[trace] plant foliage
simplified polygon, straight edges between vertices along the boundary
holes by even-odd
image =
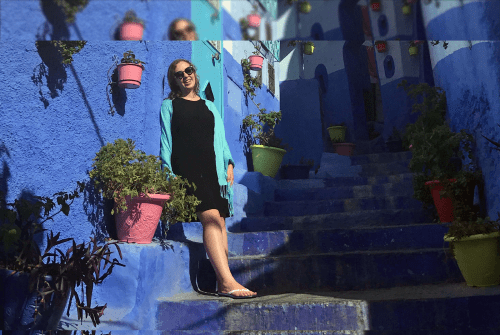
[[[134,10],[128,10],[125,14],[125,16],[123,20],[123,23],[136,23],[140,24],[144,27],[145,25],[143,20],[138,17],[137,16]]]
[[[66,17],[66,22],[69,23],[73,23],[75,20],[76,14],[84,9],[88,4],[90,0],[54,0],[57,5],[61,8],[64,13]]]
[[[165,203],[162,213],[162,220],[167,220],[172,224],[179,222],[192,222],[191,218],[196,219],[196,206],[201,202],[193,195],[186,195],[186,187],[196,187],[194,183],[190,184],[186,179],[178,178],[170,180],[171,172],[168,168],[162,169],[162,162],[159,156],[147,155],[142,150],[135,150],[135,142],[130,139],[117,139],[113,144],[109,143],[101,148],[93,160],[92,169],[89,173],[97,190],[106,198],[115,200],[118,210],[127,210],[126,196],[136,197],[142,194],[148,196],[148,193],[163,194],[171,194],[171,199]],[[111,213],[115,214],[115,208]]]
[[[134,55],[133,51],[129,50],[123,54],[123,58],[121,59],[121,63],[130,63],[142,65],[142,64],[146,64],[146,63],[140,60],[135,58],[135,53]]]
[[[83,48],[86,45],[87,41],[69,41],[57,40],[55,41],[49,41],[58,51],[62,58],[62,63],[67,65],[71,64],[73,60],[72,56],[75,54],[80,52]],[[45,41],[37,41],[34,43],[38,46],[41,43],[48,43]]]
[[[72,193],[62,192],[55,193],[52,197],[34,197],[36,201],[29,201],[25,199],[17,199],[12,203],[7,203],[5,207],[0,209],[0,241],[3,246],[0,267],[18,272],[23,272],[30,275],[30,291],[37,290],[42,299],[41,304],[51,300],[52,294],[59,296],[67,297],[68,291],[70,296],[67,312],[68,317],[73,297],[77,308],[78,320],[83,320],[83,311],[86,317],[90,316],[94,326],[98,324],[106,305],[91,307],[91,300],[94,285],[100,284],[105,278],[111,274],[115,265],[124,266],[116,258],[110,261],[111,253],[110,246],[113,244],[122,259],[122,254],[116,242],[98,245],[94,237],[89,244],[76,244],[73,238],[59,239],[60,233],[55,234],[51,231],[47,236],[47,245],[43,254],[34,239],[36,235],[46,230],[42,228],[43,224],[61,212],[68,216],[70,206],[83,190],[86,184],[78,182],[78,187]],[[73,245],[64,252],[57,246],[70,241]],[[50,213],[56,206],[53,197],[61,209],[52,215]],[[51,285],[44,280],[45,276],[51,276],[53,281]],[[81,287],[81,296],[76,292],[77,287]],[[4,201],[4,195],[0,192],[0,201]],[[42,288],[38,287],[42,282]]]

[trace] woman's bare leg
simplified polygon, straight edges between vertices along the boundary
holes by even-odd
[[[237,289],[244,289],[244,287],[236,281],[231,273],[228,265],[227,236],[225,224],[225,221],[221,219],[219,212],[215,209],[211,209],[203,212],[196,212],[203,226],[203,238],[205,249],[212,265],[216,273],[218,284],[218,288],[219,292],[224,293]],[[233,294],[239,296],[249,296],[254,295],[257,293],[250,291],[238,291]]]

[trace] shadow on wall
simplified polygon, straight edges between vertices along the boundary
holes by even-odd
[[[40,41],[53,40],[69,40],[69,31],[65,19],[65,15],[61,8],[55,4],[53,0],[44,0],[40,2],[42,11],[47,20],[46,22],[39,27],[37,32],[36,39]],[[46,35],[50,35],[49,39]]]
[[[0,192],[3,192],[4,196],[6,197],[8,193],[8,188],[7,181],[10,177],[11,176],[10,171],[10,169],[6,161],[4,161],[3,164],[2,172],[0,176]],[[9,158],[11,157],[8,148],[6,147],[4,142],[2,141],[0,144],[0,156],[1,158],[4,154],[5,155]],[[6,200],[2,198],[0,204],[0,208],[5,208],[6,206]]]
[[[240,132],[239,141],[244,143],[243,144],[243,148],[244,156],[246,157],[247,167],[247,171],[252,172],[253,170],[253,163],[252,154],[250,146],[252,145],[252,129],[250,128],[245,127],[242,125],[240,125]]]
[[[124,116],[125,112],[125,105],[127,98],[126,89],[119,87],[117,83],[119,79],[118,76],[118,70],[119,69],[115,68],[112,74],[110,79],[111,81],[109,85],[111,86],[109,91],[112,97],[112,106],[110,106],[111,114],[114,114],[113,108],[120,116]]]
[[[110,214],[115,202],[109,199],[105,199],[96,191],[92,182],[88,182],[85,187],[83,194],[83,208],[88,218],[88,221],[92,224],[93,230],[92,235],[94,235],[99,242],[104,242],[105,238],[109,237],[113,239],[117,239],[116,229],[114,216]]]
[[[50,98],[54,99],[59,96],[59,94],[63,89],[67,79],[67,74],[63,64],[62,63],[62,59],[60,53],[54,45],[48,41],[40,41],[36,43],[37,50],[42,62],[33,69],[33,74],[31,79],[34,84],[38,86],[39,90],[40,99],[43,103],[46,109],[49,105],[49,101],[42,90],[44,77],[50,94]]]

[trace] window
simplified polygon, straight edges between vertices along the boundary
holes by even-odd
[[[273,65],[270,63],[268,63],[268,73],[269,79],[268,83],[268,88],[274,96],[275,94],[275,73]]]
[[[263,85],[262,84],[262,76],[263,68],[260,72],[259,70],[256,76],[258,83],[259,86]]]
[[[270,22],[266,22],[265,26],[266,34],[266,40],[272,40],[272,30]]]
[[[221,41],[219,40],[211,40],[207,41],[209,42],[211,46],[215,48],[220,54],[221,52]]]

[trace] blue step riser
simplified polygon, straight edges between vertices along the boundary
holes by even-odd
[[[460,282],[464,280],[454,259],[450,258],[446,259],[445,251],[422,252],[416,253],[363,254],[331,255],[273,259],[230,259],[229,263],[231,271],[236,280],[246,287],[257,291],[262,290],[267,293],[272,294],[299,292],[303,290],[327,290],[338,291],[371,289],[448,282]]]
[[[370,185],[362,189],[354,190],[352,186],[348,187],[341,187],[317,189],[307,189],[303,190],[297,189],[279,189],[275,190],[275,201],[304,201],[321,200],[336,199],[357,198],[375,196],[379,197],[390,196],[413,196],[413,185],[411,181],[406,181],[403,183],[388,185]]]
[[[389,153],[373,154],[367,155],[363,155],[351,156],[351,165],[361,165],[379,163],[383,163],[397,161],[407,161],[411,160],[412,156],[412,151],[405,151],[407,152]]]
[[[413,174],[409,173],[403,173],[405,174],[400,174],[396,177],[390,177],[386,175],[375,176],[369,177],[342,177],[330,178],[324,179],[324,183],[325,187],[334,187],[364,185],[371,185],[392,183],[401,182],[411,182],[413,179]]]
[[[234,331],[257,330],[313,330],[319,327],[323,330],[341,331],[349,329],[356,330],[367,329],[360,319],[362,306],[350,306],[344,303],[318,304],[259,304],[243,303],[227,307],[222,301],[186,301],[184,302],[161,302],[158,307],[157,328],[164,330],[177,330],[181,329],[211,331],[230,330]]]
[[[383,198],[366,198],[358,199],[336,200],[327,200],[315,202],[299,202],[295,201],[285,202],[266,202],[264,208],[264,216],[295,216],[314,215],[365,210],[394,209],[405,209],[412,208],[416,209],[422,207],[422,202],[407,196],[396,196],[391,199]]]
[[[448,243],[443,242],[443,236],[449,229],[442,225],[424,225],[416,226],[388,228],[352,230],[300,231],[290,231],[262,232],[228,235],[229,257],[242,256],[300,254],[312,254],[336,252],[344,252],[360,250],[382,250],[415,249],[448,247]]]
[[[288,230],[305,230],[344,229],[361,227],[384,226],[393,226],[433,222],[430,213],[421,209],[416,210],[401,210],[378,212],[358,212],[342,213],[342,215],[335,214],[326,218],[305,217],[301,220],[294,221],[292,217],[248,217],[243,219],[239,224],[234,226],[233,232],[252,232],[265,231]]]
[[[374,164],[362,165],[362,169],[359,175],[363,177],[366,176],[389,175],[401,174],[406,173],[410,173],[411,171],[409,168],[409,162],[390,162],[392,163]]]

